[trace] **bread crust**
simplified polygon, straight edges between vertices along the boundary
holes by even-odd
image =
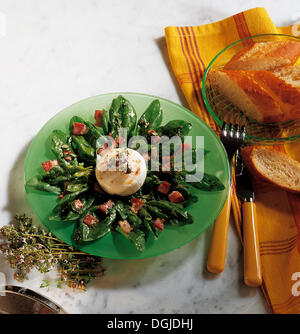
[[[229,70],[272,70],[278,67],[292,65],[297,61],[297,59],[300,55],[300,43],[292,41],[270,41],[268,42],[256,42],[251,45],[244,48],[235,54],[232,58],[224,67],[224,69]]]
[[[289,120],[296,120],[300,118],[300,87],[294,86],[290,83],[286,81],[285,77],[279,77],[278,74],[268,71],[258,71],[226,70],[214,70],[208,76],[211,81],[212,86],[218,90],[249,117],[254,119],[262,123],[277,123]],[[226,87],[226,83],[221,78],[220,74],[225,75],[237,85],[234,92],[232,87]],[[242,93],[238,94],[238,89],[241,89],[251,101],[251,105],[244,102],[245,97]]]
[[[300,118],[300,88],[292,86],[292,85],[273,73],[268,71],[251,71],[250,75],[270,93],[274,99],[278,104],[283,112],[283,120],[292,120]]]
[[[286,191],[298,194],[300,193],[300,190],[297,190],[284,185],[277,182],[273,179],[272,179],[271,175],[266,175],[261,173],[255,164],[253,159],[254,151],[258,149],[266,149],[275,151],[275,150],[269,147],[261,146],[256,146],[252,145],[254,146],[248,146],[244,147],[241,151],[241,156],[244,163],[250,173],[254,178],[259,179],[262,181],[275,185],[279,188]],[[281,155],[284,160],[289,159],[293,160],[292,159],[286,155],[282,153],[276,152]]]

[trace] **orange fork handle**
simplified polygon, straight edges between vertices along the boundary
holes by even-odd
[[[243,220],[243,233],[244,255],[244,281],[247,286],[254,287],[259,287],[262,283],[262,279],[260,258],[258,234],[256,221],[256,205],[252,202],[244,202],[242,206]]]
[[[223,208],[221,212],[215,221],[214,224],[211,243],[208,257],[207,266],[208,271],[216,274],[220,273],[224,270],[227,244],[230,212],[231,204],[231,191],[230,189],[227,199]]]

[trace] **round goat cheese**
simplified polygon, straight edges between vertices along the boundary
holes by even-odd
[[[113,195],[128,196],[133,194],[141,188],[144,183],[147,173],[147,169],[145,161],[139,152],[128,148],[111,148],[103,151],[98,156],[96,168],[96,178],[101,188],[106,192]]]

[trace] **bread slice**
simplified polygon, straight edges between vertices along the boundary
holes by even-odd
[[[293,65],[297,60],[300,55],[300,42],[292,41],[271,41],[267,42],[256,42],[251,45],[244,48],[240,51],[235,54],[232,58],[224,67],[225,70],[272,70],[284,66]]]
[[[296,193],[300,193],[300,164],[298,161],[294,160],[285,154],[275,150],[270,147],[260,146],[247,146],[242,149],[241,155],[244,162],[251,174],[265,181],[270,182],[287,191]]]
[[[250,118],[262,123],[282,122],[288,120],[295,120],[300,118],[300,78],[297,77],[300,73],[300,68],[296,67],[295,71],[291,66],[274,71],[258,71],[226,70],[215,70],[210,72],[208,77],[211,84],[214,89],[227,98]]]

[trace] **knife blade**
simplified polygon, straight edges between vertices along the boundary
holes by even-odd
[[[242,201],[243,232],[244,258],[244,280],[245,284],[252,287],[256,287],[262,285],[261,262],[260,264],[259,244],[256,214],[256,207],[254,199],[254,192],[250,174],[245,165],[240,154],[240,151],[237,151],[235,159],[235,169],[236,189],[237,195]]]

